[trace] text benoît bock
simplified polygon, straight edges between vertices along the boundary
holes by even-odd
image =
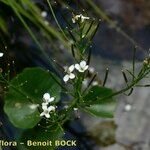
[[[4,140],[0,140],[0,146],[3,147],[8,147],[10,146],[15,147],[19,145],[32,146],[77,146],[76,140],[58,140],[52,141],[48,140],[44,141],[38,141],[28,140],[25,142],[9,141]]]

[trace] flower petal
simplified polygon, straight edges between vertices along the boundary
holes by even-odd
[[[87,64],[84,68],[84,70],[87,70],[89,66]]]
[[[49,113],[45,113],[45,117],[48,118],[50,118],[50,114]]]
[[[53,106],[52,106],[48,107],[48,109],[49,113],[50,111],[54,111],[55,109],[55,107]]]
[[[78,70],[80,70],[80,68],[81,68],[79,64],[75,64],[75,68]]]
[[[48,104],[48,102],[44,102],[43,101],[42,106],[47,106]]]
[[[71,73],[74,69],[75,68],[74,65],[71,65],[68,69]]]
[[[86,65],[86,60],[85,62],[84,60],[80,62],[80,65],[83,69]]]
[[[75,77],[75,76],[72,72],[69,76],[70,79],[74,79]]]
[[[56,98],[52,97],[48,100],[49,103],[53,101],[54,101],[54,99]]]
[[[78,71],[83,73],[85,70],[81,68],[81,69],[78,70]]]
[[[0,57],[3,57],[4,53],[1,53],[0,51]]]
[[[50,94],[49,93],[45,93],[43,96],[43,99],[46,100],[50,99]]]
[[[46,104],[45,102],[43,106],[43,102],[42,104],[42,108],[44,111],[47,110],[47,105],[49,104],[45,105]]]
[[[65,75],[63,79],[65,83],[66,82],[69,80],[69,75]]]
[[[45,112],[43,112],[39,115],[42,116],[46,115],[45,114]]]

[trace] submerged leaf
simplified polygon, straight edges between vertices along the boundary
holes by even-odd
[[[16,77],[10,82],[9,90],[5,97],[5,104],[4,109],[10,120],[14,125],[15,126],[19,128],[32,128],[39,122],[41,118],[40,118],[38,109],[38,105],[42,105],[41,104],[43,100],[42,99],[44,93],[50,93],[55,99],[57,102],[60,98],[60,94],[61,90],[60,86],[56,82],[51,76],[49,73],[44,70],[40,68],[30,68],[26,69]]]
[[[114,116],[113,115],[116,105],[116,102],[112,97],[108,99],[104,99],[103,101],[103,98],[107,96],[112,94],[113,92],[112,90],[104,87],[95,86],[90,89],[88,94],[84,97],[84,100],[88,106],[88,103],[92,102],[93,105],[91,105],[85,108],[84,110],[90,114],[95,115],[93,116],[104,117],[110,118]],[[95,101],[95,105],[94,103]]]

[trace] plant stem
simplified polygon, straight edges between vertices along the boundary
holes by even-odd
[[[144,74],[142,74],[128,86],[125,88],[114,93],[109,95],[102,98],[101,97],[101,101],[108,99],[123,93],[127,91],[133,87],[142,79],[148,74],[149,74],[150,70]],[[99,101],[100,100],[95,100],[93,103],[91,100],[90,105],[95,104],[97,103],[98,105]]]

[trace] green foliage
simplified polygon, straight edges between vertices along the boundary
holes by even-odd
[[[85,102],[88,104],[90,102],[92,102],[93,105],[90,105],[90,107],[86,107],[84,110],[89,113],[95,116],[100,117],[112,118],[113,116],[116,105],[116,102],[112,97],[108,99],[104,99],[103,101],[103,97],[104,98],[107,96],[112,94],[113,92],[112,90],[104,87],[95,86],[90,89],[88,94],[84,97]],[[96,101],[96,104],[94,104],[94,101]]]
[[[133,61],[133,73],[128,71],[133,79],[130,83],[127,82],[125,73],[123,72],[126,83],[126,87],[114,93],[111,89],[105,87],[95,86],[91,87],[91,86],[94,81],[99,81],[96,71],[91,74],[89,70],[79,71],[76,67],[75,77],[74,79],[70,78],[70,81],[63,85],[60,82],[57,76],[50,72],[45,71],[39,68],[34,68],[26,69],[16,77],[9,82],[7,78],[1,74],[0,78],[0,82],[4,83],[8,86],[8,90],[5,96],[5,104],[4,109],[10,120],[14,126],[25,129],[32,128],[24,131],[19,140],[22,142],[28,140],[28,139],[36,141],[46,141],[48,140],[53,141],[60,138],[62,134],[61,126],[63,127],[64,123],[72,118],[72,112],[76,109],[80,108],[93,115],[99,117],[112,118],[116,105],[116,101],[112,98],[115,96],[126,92],[130,90],[133,91],[133,88],[140,80],[148,75],[150,71],[149,62],[149,58],[144,61],[144,65],[136,77],[134,73],[135,65]],[[59,45],[54,42],[55,38],[59,39],[64,46],[70,49],[71,45],[71,51],[74,58],[74,64],[78,63],[84,60],[89,66],[90,64],[92,39],[96,33],[100,23],[85,14],[88,19],[84,21],[80,19],[73,25],[71,21],[71,27],[67,24],[66,32],[64,31],[56,17],[53,6],[49,0],[47,0],[51,12],[60,31],[52,26],[51,22],[47,23],[47,20],[41,16],[41,11],[37,5],[29,0],[14,1],[10,0],[0,0],[0,2],[11,8],[14,13],[29,33],[30,35],[41,50],[41,57],[51,60],[45,52],[42,43],[38,41],[43,38],[36,36],[29,24],[30,23],[34,24],[46,37],[51,43],[56,50],[58,50]],[[54,115],[50,115],[50,118],[45,116],[45,120],[41,120],[40,113],[43,109],[44,113],[50,103],[46,104],[46,109],[38,107],[43,103],[43,93],[50,93],[52,97],[55,97],[55,101],[52,105],[60,100],[61,87],[63,89],[66,95],[66,101],[62,102],[67,105],[61,110],[56,111]],[[86,0],[90,6],[92,6],[98,14],[102,16],[107,22],[111,22],[111,20],[101,12],[93,2]],[[55,61],[49,61],[57,70],[56,66],[61,67],[57,71],[64,75],[65,72],[69,77],[72,71],[65,71],[60,64]],[[0,28],[3,32],[7,32],[7,28],[4,20],[0,15]],[[55,149],[53,147],[28,147],[27,149]],[[84,88],[82,84],[85,78],[89,79],[89,84]],[[105,85],[108,76],[107,71],[104,79],[103,86]],[[38,122],[42,123],[43,128],[37,126]],[[19,149],[26,149],[25,147],[20,146]],[[79,15],[73,11],[70,11],[75,15]],[[123,33],[122,30],[117,30]],[[127,38],[128,35],[124,34]]]
[[[21,136],[20,141],[26,143],[28,139],[29,140],[39,142],[39,141],[42,142],[47,141],[45,142],[50,141],[53,143],[49,146],[33,146],[27,147],[26,144],[22,145],[20,145],[19,149],[23,149],[27,148],[28,150],[32,149],[30,150],[51,150],[55,149],[55,140],[59,140],[61,139],[63,135],[63,131],[62,130],[59,126],[56,125],[51,128],[46,129],[46,131],[44,128],[38,127],[33,128],[35,129],[30,129],[23,132]]]
[[[87,51],[90,46],[92,42],[92,40],[96,32],[99,25],[99,22],[92,20],[86,20],[86,21],[82,23],[79,21],[77,22],[78,26],[72,30],[72,33],[70,32],[72,38],[74,43],[74,47],[80,52],[80,55],[83,55],[86,51],[87,53]],[[80,28],[77,27],[80,26]]]
[[[36,106],[42,103],[42,98],[43,94],[47,92],[51,93],[52,96],[54,96],[57,102],[60,98],[60,94],[61,90],[60,87],[52,77],[49,73],[39,68],[29,68],[31,69],[26,69],[11,81],[10,84],[9,90],[5,97],[5,104],[4,109],[10,120],[16,127],[23,128],[32,128],[40,121],[39,112]],[[58,81],[58,77],[56,77]]]

